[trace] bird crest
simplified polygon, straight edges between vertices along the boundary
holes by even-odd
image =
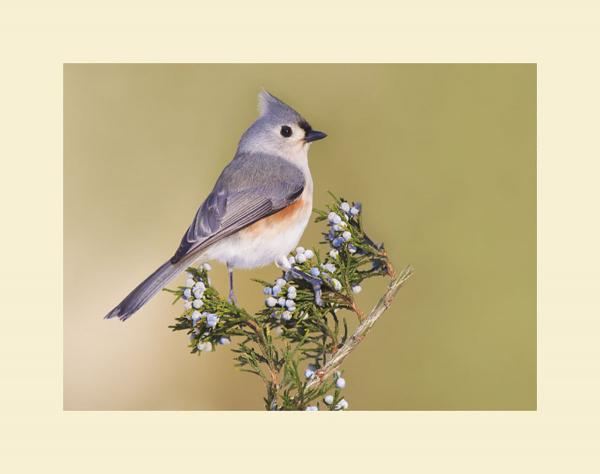
[[[261,117],[270,116],[277,117],[281,119],[297,122],[303,120],[300,114],[282,101],[265,90],[262,90],[258,96],[258,108]]]

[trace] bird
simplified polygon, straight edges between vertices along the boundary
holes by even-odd
[[[210,193],[197,210],[175,253],[134,289],[106,315],[106,319],[118,318],[124,321],[132,316],[170,281],[191,265],[216,260],[226,265],[229,278],[229,301],[237,305],[233,282],[233,273],[236,268],[248,269],[262,267],[288,255],[300,240],[312,213],[313,181],[308,163],[308,152],[312,143],[327,137],[326,133],[313,129],[307,120],[294,109],[263,89],[258,95],[259,116],[241,136],[233,158],[222,171]]]

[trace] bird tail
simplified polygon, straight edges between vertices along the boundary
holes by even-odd
[[[105,316],[105,320],[117,317],[121,320],[124,321],[134,314],[138,310],[167,284],[171,280],[185,269],[190,263],[189,259],[184,259],[174,264],[168,261],[162,265],[141,283],[114,308]]]

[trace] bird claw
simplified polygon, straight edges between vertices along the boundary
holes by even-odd
[[[229,292],[228,301],[229,303],[234,305],[237,306],[237,299],[234,293],[233,289],[232,288]]]
[[[307,273],[296,268],[293,267],[285,273],[287,277],[294,277],[305,281],[312,286],[314,294],[315,304],[321,307],[325,304],[322,299],[322,292],[321,288],[322,282],[320,279],[313,276]]]

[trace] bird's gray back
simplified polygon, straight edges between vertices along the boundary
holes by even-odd
[[[293,188],[304,183],[303,172],[297,166],[282,158],[273,155],[256,153],[250,154],[242,153],[234,158],[225,168],[216,182],[213,192],[219,192],[234,193],[241,190],[262,186],[269,195],[272,191],[267,190],[274,185],[288,186]]]

